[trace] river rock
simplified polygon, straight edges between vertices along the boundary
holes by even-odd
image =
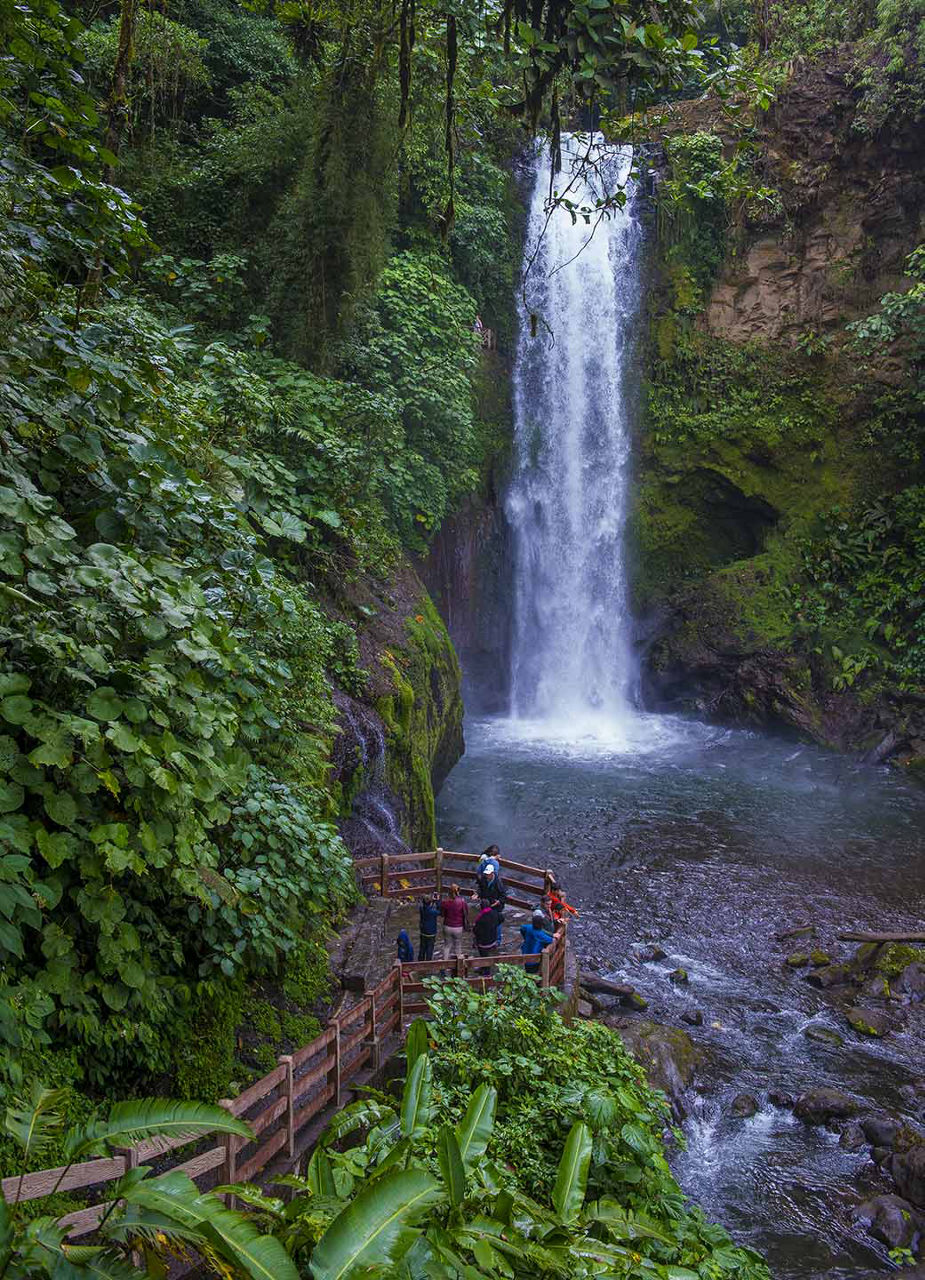
[[[753,1116],[759,1111],[759,1103],[755,1097],[746,1093],[738,1094],[730,1106],[730,1114],[740,1118],[748,1118]]]
[[[698,1009],[697,1010],[687,1011],[681,1014],[681,1020],[689,1025],[699,1027],[703,1025],[704,1021],[704,1016],[702,1011]]]
[[[849,984],[852,980],[852,973],[848,966],[843,964],[831,964],[814,970],[807,975],[807,981],[812,985],[824,989]]]
[[[651,1084],[664,1092],[669,1099],[676,1119],[682,1119],[686,1113],[683,1103],[683,1096],[693,1080],[701,1054],[690,1037],[683,1029],[646,1020],[615,1019],[607,1021],[618,1030],[626,1046],[643,1067]]]
[[[846,1018],[850,1026],[859,1034],[882,1039],[894,1029],[894,1022],[887,1012],[866,1007],[850,1006],[845,1011]]]
[[[832,1088],[823,1087],[810,1090],[801,1095],[794,1107],[794,1114],[806,1124],[813,1125],[827,1124],[834,1120],[851,1118],[859,1109],[858,1103],[848,1095]]]
[[[910,996],[914,1002],[921,1001],[925,996],[925,964],[918,962],[912,962],[903,971],[896,983],[896,987],[902,994]]]
[[[894,1154],[891,1161],[890,1171],[899,1194],[920,1208],[925,1208],[925,1143],[920,1143],[907,1150]]]
[[[875,1147],[891,1147],[900,1127],[900,1121],[886,1115],[876,1115],[862,1119],[860,1125],[868,1142]]]
[[[855,1221],[863,1225],[872,1236],[890,1248],[915,1248],[918,1243],[923,1224],[921,1217],[907,1201],[897,1196],[886,1194],[877,1196],[856,1207],[852,1215]]]
[[[837,1032],[830,1028],[814,1024],[810,1024],[804,1030],[804,1035],[809,1039],[818,1043],[830,1044],[840,1046],[844,1044],[844,1040]]]
[[[810,954],[809,960],[813,968],[821,968],[831,965],[832,961],[830,956],[825,952],[820,949],[814,949]]]
[[[864,1148],[867,1144],[865,1133],[859,1124],[850,1122],[842,1128],[839,1140],[839,1146],[849,1152],[855,1152]]]
[[[866,1000],[888,1000],[891,996],[890,984],[883,975],[877,974],[867,980],[860,989],[860,995]]]
[[[642,950],[639,954],[639,958],[644,961],[651,962],[658,962],[667,958],[667,953],[658,943],[651,943]]]
[[[795,1101],[793,1095],[785,1091],[774,1089],[769,1091],[768,1095],[768,1099],[771,1104],[777,1107],[787,1109],[793,1109]]]
[[[689,976],[686,969],[679,967],[669,973],[668,976],[669,981],[678,985],[685,985],[689,983]]]
[[[786,966],[796,969],[806,967],[809,963],[809,954],[797,951],[788,956],[785,961]]]

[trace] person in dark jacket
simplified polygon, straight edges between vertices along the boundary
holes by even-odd
[[[410,962],[414,960],[414,955],[413,946],[406,930],[402,929],[398,934],[397,943],[397,959],[402,962]]]
[[[491,850],[496,850],[498,846],[491,846],[482,857],[486,860],[480,863],[480,869],[477,874],[477,898],[486,899],[496,908],[498,917],[497,940],[499,949],[502,941],[502,924],[507,896],[506,888],[501,880],[498,863],[494,856],[487,856]]]
[[[545,914],[538,908],[533,914],[531,923],[523,925],[519,928],[523,938],[521,953],[525,955],[538,955],[547,947],[553,943],[553,935],[547,931]],[[538,963],[525,965],[525,970],[530,973],[537,973],[540,967]]]
[[[490,956],[498,953],[499,947],[498,937],[500,930],[499,914],[495,905],[487,899],[481,899],[480,910],[473,924],[473,934],[479,956]]]
[[[419,960],[432,960],[437,931],[437,925],[440,912],[439,896],[434,892],[429,898],[421,898],[419,907],[420,935],[418,955]]]

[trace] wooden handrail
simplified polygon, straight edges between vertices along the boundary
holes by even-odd
[[[566,930],[557,928],[552,945],[535,958],[516,954],[395,963],[374,989],[329,1024],[313,1041],[279,1058],[276,1068],[222,1105],[252,1125],[252,1139],[231,1137],[173,1167],[194,1178],[216,1171],[220,1182],[254,1178],[281,1150],[294,1157],[298,1133],[332,1103],[339,1107],[344,1089],[371,1059],[374,1067],[381,1064],[380,1047],[385,1038],[403,1025],[407,1014],[427,1009],[419,994],[426,990],[421,977],[458,977],[480,986],[494,984],[493,970],[500,964],[538,964],[537,981],[547,987],[564,971]],[[72,1165],[58,1186],[63,1168],[49,1169],[2,1179],[0,1191],[8,1203],[47,1196],[52,1189],[65,1190],[101,1185],[122,1177],[127,1169],[202,1139],[153,1138],[126,1149],[122,1154]],[[377,883],[382,897],[402,897],[415,890],[388,887],[391,880],[430,874],[448,884],[455,878],[473,880],[475,871],[446,865],[451,859],[474,864],[481,855],[441,850],[359,859],[356,867],[373,869],[363,880]],[[93,1230],[108,1206],[103,1202],[67,1215],[59,1220],[75,1237]],[[500,867],[546,881],[544,871],[500,857]],[[538,894],[541,887],[511,879],[512,888]],[[432,867],[405,868],[402,864],[429,861]],[[509,895],[510,904],[529,907],[531,903]],[[252,1146],[243,1160],[239,1154]]]

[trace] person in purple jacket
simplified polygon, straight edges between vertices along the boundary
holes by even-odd
[[[454,884],[450,888],[450,895],[440,903],[440,910],[443,921],[443,929],[444,941],[443,958],[448,959],[463,956],[463,934],[468,925],[468,916],[467,905],[460,892],[458,885]]]

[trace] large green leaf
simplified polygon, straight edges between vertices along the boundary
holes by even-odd
[[[432,1075],[432,1065],[428,1056],[419,1056],[410,1071],[404,1088],[401,1110],[401,1131],[403,1136],[410,1137],[429,1124],[431,1113]]]
[[[271,1236],[262,1236],[247,1218],[224,1207],[221,1201],[209,1194],[201,1195],[195,1185],[186,1175],[174,1173],[138,1184],[129,1190],[125,1201],[141,1209],[147,1209],[171,1219],[182,1229],[198,1231],[204,1248],[216,1250],[253,1280],[298,1280],[298,1272],[280,1242]]]
[[[154,1098],[121,1102],[113,1105],[107,1118],[91,1121],[70,1132],[66,1145],[66,1157],[73,1161],[114,1143],[129,1145],[154,1136],[165,1136],[173,1138],[192,1138],[208,1132],[230,1133],[245,1137],[253,1136],[250,1126],[220,1107],[207,1104]]]
[[[497,1097],[497,1091],[491,1086],[482,1083],[471,1097],[465,1114],[456,1128],[456,1135],[460,1153],[464,1166],[469,1167],[484,1154],[494,1126]]]
[[[61,1251],[61,1259],[55,1266],[54,1275],[64,1277],[71,1275],[78,1276],[97,1277],[101,1280],[136,1280],[146,1274],[134,1267],[128,1261],[112,1251],[101,1246],[71,1245],[64,1245]],[[73,1271],[67,1270],[68,1263]]]
[[[313,1194],[317,1196],[335,1197],[337,1193],[331,1162],[325,1151],[319,1147],[313,1153],[309,1161],[307,1169],[307,1181]]]
[[[466,1191],[466,1175],[456,1135],[453,1129],[445,1125],[439,1131],[437,1143],[437,1156],[449,1200],[454,1207],[458,1207],[464,1202]]]
[[[3,1126],[6,1132],[12,1136],[23,1151],[24,1157],[37,1156],[46,1145],[56,1138],[63,1124],[63,1115],[59,1109],[67,1099],[67,1093],[64,1089],[50,1090],[39,1084],[33,1084],[29,1103],[15,1103],[6,1110]]]
[[[429,1033],[426,1021],[418,1017],[411,1024],[406,1035],[405,1050],[407,1069],[409,1073],[420,1055],[428,1053],[429,1041]]]
[[[440,1196],[440,1185],[434,1177],[423,1169],[412,1168],[394,1172],[365,1187],[329,1226],[312,1255],[311,1268],[315,1280],[339,1280],[358,1268],[397,1264],[413,1244],[418,1234],[414,1227],[428,1209]]]
[[[590,1128],[582,1122],[576,1122],[570,1130],[560,1162],[552,1195],[553,1203],[560,1220],[564,1223],[573,1222],[578,1216],[585,1198],[593,1141]]]

